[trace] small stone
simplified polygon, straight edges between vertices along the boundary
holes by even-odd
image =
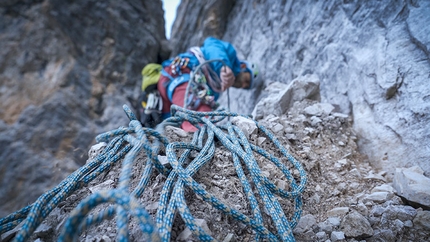
[[[371,201],[379,203],[382,203],[388,200],[389,198],[389,193],[387,192],[374,192],[374,193],[367,195],[363,200],[364,202]]]
[[[316,237],[320,240],[326,240],[327,238],[327,234],[325,232],[321,231],[321,232],[316,233]]]
[[[340,225],[340,219],[337,217],[329,217],[327,220],[329,223],[336,227]]]
[[[158,202],[155,202],[145,207],[146,210],[156,210],[158,207]]]
[[[46,236],[53,231],[53,229],[50,225],[43,223],[42,224],[38,226],[36,230],[34,231],[34,235],[37,237],[42,237],[42,238]]]
[[[98,191],[103,190],[107,190],[111,188],[113,183],[114,183],[114,181],[110,179],[102,183],[92,187],[89,187],[89,189],[92,193],[96,193]]]
[[[345,234],[343,232],[339,231],[333,231],[331,234],[331,241],[337,241],[344,240],[345,238]]]
[[[316,224],[316,220],[314,216],[312,214],[308,214],[301,217],[295,229],[294,228],[294,233],[301,234],[309,230]]]
[[[100,154],[107,145],[108,144],[104,142],[100,142],[100,143],[93,145],[90,149],[88,153],[89,160],[88,158],[87,163],[94,159],[98,154]]]
[[[382,185],[375,187],[370,191],[373,192],[383,192],[394,193],[394,191],[395,191],[393,187],[387,184],[382,184]]]
[[[404,226],[410,228],[414,227],[413,226],[413,224],[411,220],[408,220],[404,222]]]
[[[398,219],[394,220],[391,227],[393,231],[394,232],[398,233],[403,229],[404,225],[404,223]]]
[[[184,138],[188,136],[188,133],[185,131],[183,129],[172,126],[168,126],[168,129],[174,133],[178,136],[182,138]]]
[[[348,160],[346,159],[343,159],[339,160],[336,162],[343,166],[346,166],[348,164]]]
[[[332,209],[327,212],[327,216],[330,217],[341,217],[345,216],[346,212],[347,214],[349,210],[349,207],[338,207],[333,209]]]
[[[355,206],[355,210],[356,210],[361,214],[364,216],[367,216],[369,212],[367,208],[364,203],[361,202],[359,203]]]
[[[396,240],[395,234],[391,231],[393,230],[387,229],[383,229],[379,230],[375,230],[375,232],[373,236],[372,235],[372,240],[375,241],[396,241],[395,238]]]
[[[102,237],[102,241],[107,242],[111,242],[112,241],[107,235],[103,235]]]
[[[158,159],[162,165],[165,165],[169,163],[169,162],[167,158],[167,156],[163,156],[159,155],[158,156],[157,155]]]
[[[386,182],[386,179],[382,176],[379,174],[375,174],[371,172],[372,173],[370,173],[365,177],[363,178],[366,179],[379,180],[385,182]]]
[[[283,180],[279,179],[275,181],[276,186],[280,189],[285,190],[287,186],[287,183]]]
[[[368,220],[363,216],[357,212],[352,212],[347,215],[344,218],[341,223],[341,230],[344,231],[344,232],[347,237],[360,238],[364,238],[369,237],[373,235],[373,230]]]
[[[335,117],[336,117],[344,119],[348,118],[349,116],[346,114],[334,112],[334,113],[331,114]]]
[[[413,223],[414,223],[416,227],[420,227],[425,229],[430,230],[430,211],[420,210],[417,213],[416,217],[414,218]]]
[[[297,140],[297,138],[295,134],[292,134],[288,133],[284,136],[289,140]]]
[[[189,240],[192,235],[192,233],[191,231],[187,226],[179,235],[177,238],[177,240]],[[204,230],[207,234],[212,235],[211,231],[209,229],[205,220],[203,219],[195,219],[196,224]]]
[[[312,126],[316,126],[323,121],[319,118],[315,116],[313,116],[310,118],[311,124]]]
[[[257,133],[258,128],[253,120],[243,117],[239,116],[238,117],[234,117],[232,120],[232,123],[241,129],[245,136],[249,139],[252,133],[253,134]]]
[[[223,242],[234,242],[237,240],[234,238],[234,234],[231,233],[227,234],[228,235],[224,238]]]
[[[382,208],[384,207],[377,205],[379,206],[373,206],[372,211],[371,209],[371,213],[374,217],[375,216],[379,217],[380,216],[384,213],[385,209],[386,208]]]
[[[331,233],[333,230],[333,225],[331,224],[326,220],[326,221],[318,223],[318,226],[321,231],[323,231],[327,233]]]
[[[395,206],[391,205],[387,207],[386,208],[383,215],[384,219],[385,217],[387,220],[391,220],[400,219],[401,221],[412,220],[417,214],[417,212],[413,207],[401,205],[397,205]]]
[[[260,146],[266,141],[266,138],[264,137],[258,137],[257,140],[257,145]]]
[[[397,168],[395,174],[394,178],[393,185],[398,195],[403,197],[409,201],[423,205],[430,208],[430,178],[424,176],[424,171],[418,166],[408,168]]]
[[[280,132],[283,131],[284,128],[281,124],[277,123],[275,125],[271,127],[271,129],[275,134]]]
[[[304,113],[310,116],[316,116],[329,115],[334,109],[333,105],[332,105],[328,103],[317,103],[315,104],[305,108],[304,111]]]

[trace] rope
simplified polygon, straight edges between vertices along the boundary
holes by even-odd
[[[13,241],[27,241],[34,231],[57,205],[76,190],[86,185],[111,167],[119,160],[123,158],[119,180],[119,186],[115,189],[102,191],[92,194],[83,200],[79,204],[70,214],[65,223],[58,241],[76,241],[80,233],[91,226],[116,217],[117,231],[117,241],[128,241],[128,214],[136,218],[143,233],[149,241],[169,241],[176,212],[180,215],[188,228],[202,241],[215,241],[215,239],[198,226],[186,202],[184,191],[188,188],[214,208],[244,224],[255,231],[255,240],[282,241],[295,241],[292,231],[300,218],[302,210],[302,193],[305,188],[307,177],[302,165],[284,148],[272,133],[255,121],[257,126],[274,144],[300,174],[300,181],[296,181],[286,166],[277,157],[256,145],[250,144],[241,130],[228,122],[224,125],[215,125],[226,117],[241,116],[235,113],[222,111],[208,112],[194,112],[172,104],[172,117],[162,122],[155,130],[143,128],[129,108],[124,104],[124,111],[130,120],[129,127],[123,127],[98,135],[95,140],[108,143],[104,151],[93,160],[73,173],[53,189],[45,193],[34,203],[0,220],[0,229],[1,233],[14,229],[21,221],[25,221]],[[250,205],[252,215],[248,216],[222,202],[216,197],[205,190],[193,177],[205,164],[212,161],[215,153],[215,137],[231,152],[234,166]],[[166,177],[160,197],[154,221],[138,200],[144,193],[154,169]],[[186,120],[195,125],[198,129],[190,143],[168,141],[163,134],[165,125],[181,123]],[[276,165],[283,173],[291,186],[289,190],[280,189],[262,174],[255,157],[255,153]],[[134,161],[143,149],[148,158],[138,185],[131,191],[130,186]],[[277,196],[294,201],[294,215],[289,220],[278,201]],[[263,205],[271,218],[276,229],[276,234],[266,227],[260,210]],[[165,148],[166,154],[171,167],[163,166],[157,157],[162,144]],[[199,151],[198,155],[186,166],[184,165],[192,150]],[[100,212],[91,214],[92,209],[102,204],[111,204]],[[262,200],[262,205],[257,202],[255,191]],[[255,192],[251,187],[249,180],[253,181]],[[245,175],[244,167],[248,171],[249,179]]]

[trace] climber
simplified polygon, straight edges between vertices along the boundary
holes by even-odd
[[[239,60],[236,54],[236,49],[229,43],[209,36],[204,42],[202,47],[192,47],[185,53],[181,53],[175,58],[164,61],[162,65],[163,69],[157,87],[161,95],[163,104],[162,111],[163,120],[170,116],[170,106],[173,104],[183,107],[186,99],[186,108],[197,111],[204,112],[215,110],[218,106],[216,101],[219,97],[221,93],[231,87],[247,89],[250,89],[256,86],[258,71],[255,64],[245,61]],[[181,127],[186,131],[193,131],[197,130],[190,122],[184,122]],[[200,80],[195,82],[188,88],[191,70],[195,71],[195,78]],[[201,73],[197,72],[198,67],[200,67]],[[188,91],[187,95],[184,94]]]

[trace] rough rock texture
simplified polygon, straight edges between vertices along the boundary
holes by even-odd
[[[423,176],[423,170],[416,166],[409,168],[397,168],[396,171],[393,182],[393,185],[396,190],[397,194],[402,197],[411,202],[427,208],[430,209],[430,178]]]
[[[128,98],[136,98],[140,83],[140,71],[144,64],[166,58],[170,54],[161,48],[165,39],[163,13],[160,1],[93,1],[79,0],[75,1],[39,0],[37,1],[1,1],[0,6],[0,193],[0,217],[34,201],[38,196],[85,162],[87,152],[97,134],[126,122],[121,105],[128,102]]]
[[[396,167],[419,165],[429,176],[430,132],[430,86],[428,82],[430,70],[430,14],[430,2],[425,0],[405,1],[401,0],[381,1],[300,1],[257,1],[237,0],[227,19],[226,33],[221,37],[236,46],[239,56],[255,62],[259,64],[261,76],[267,84],[274,81],[289,83],[296,78],[311,73],[317,75],[320,80],[321,98],[323,102],[330,103],[339,108],[340,112],[353,115],[354,129],[359,137],[358,146],[369,158],[373,165],[388,170],[391,179]],[[232,109],[249,115],[258,100],[263,96],[260,89],[250,91],[240,90],[233,90],[229,93],[238,102],[232,103]],[[192,5],[185,0],[180,9],[187,8],[186,12],[194,8],[201,8],[211,1],[200,1]],[[181,46],[196,45],[197,41],[185,39],[173,32],[172,40],[182,42]],[[189,29],[190,36],[203,36],[204,28]],[[179,18],[174,26],[180,26],[187,21]]]
[[[322,122],[312,123],[312,116],[304,113],[305,109],[320,103],[309,99],[295,102],[289,111],[279,116],[270,115],[263,118],[260,123],[273,131],[283,146],[302,164],[307,173],[308,182],[303,197],[303,210],[302,217],[293,232],[297,241],[325,241],[329,238],[333,241],[398,241],[427,241],[430,235],[428,219],[429,211],[405,205],[399,197],[394,194],[392,184],[386,181],[387,172],[377,173],[358,151],[356,142],[357,138],[353,130],[351,117],[338,115],[335,111],[320,115]],[[217,197],[222,202],[248,215],[252,212],[233,164],[231,154],[220,142],[216,142],[216,148],[214,158],[200,169],[193,177],[199,183],[211,194]],[[219,241],[253,241],[255,235],[250,228],[223,214],[205,202],[190,189],[184,189],[186,203],[192,214],[198,221],[201,227]],[[70,213],[83,198],[101,189],[112,189],[117,187],[121,161],[112,168],[86,186],[76,191],[56,207],[32,236],[32,240],[52,241],[56,240]],[[149,184],[139,201],[151,215],[155,215],[162,188],[166,178],[156,172],[151,176]],[[91,227],[80,235],[79,241],[115,241],[117,230],[115,218]],[[282,189],[289,189],[290,185],[280,170],[263,157],[256,155],[262,174]],[[181,219],[177,215],[172,230],[171,241],[197,241],[197,237],[191,234]],[[261,131],[250,133],[249,141],[274,154],[279,157],[277,149]],[[137,185],[143,173],[146,157],[143,150],[134,163],[131,190]],[[168,126],[165,133],[171,142],[190,142],[192,134],[183,134],[179,129]],[[131,241],[143,241],[143,236],[133,218],[129,227]],[[278,198],[287,216],[292,217],[294,203],[287,199]],[[260,203],[260,208],[266,225],[272,232],[277,233],[274,224]],[[295,178],[300,174],[285,158],[281,159]],[[385,200],[368,198],[376,192],[386,192]],[[12,238],[18,229],[2,236]],[[94,149],[90,151],[90,160],[98,152]],[[102,210],[105,205],[94,208],[93,213]],[[278,125],[283,126],[282,130],[276,129]],[[198,154],[192,152],[191,159]]]
[[[228,16],[236,0],[219,0],[215,1],[207,0],[202,1],[182,0],[177,10],[177,15],[172,27],[170,43],[172,47],[172,56],[187,50],[190,46],[200,46],[206,37],[211,36],[222,38],[226,30]]]

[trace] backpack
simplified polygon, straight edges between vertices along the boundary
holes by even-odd
[[[154,63],[148,63],[142,70],[142,79],[141,92],[136,106],[137,108],[137,117],[144,127],[153,128],[158,124],[162,122],[162,110],[163,104],[161,96],[157,88],[158,81],[159,81],[162,69],[162,65]]]

